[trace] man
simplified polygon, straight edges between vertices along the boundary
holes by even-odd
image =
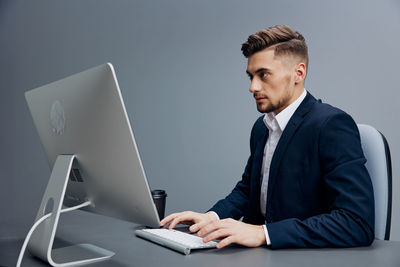
[[[178,223],[191,224],[190,231],[197,232],[204,242],[220,239],[217,249],[233,243],[254,247],[266,244],[272,248],[301,247],[346,247],[370,245],[374,238],[374,204],[372,184],[365,166],[365,160],[361,147],[359,134],[356,124],[348,114],[316,99],[304,89],[304,81],[307,73],[308,57],[307,46],[303,36],[286,26],[275,26],[260,31],[250,36],[242,46],[243,55],[248,58],[247,73],[251,79],[250,92],[254,95],[258,111],[265,114],[256,121],[251,131],[250,144],[251,153],[241,180],[226,198],[217,202],[206,214],[189,211],[171,214],[160,222],[162,226],[169,224],[169,228],[175,227]]]

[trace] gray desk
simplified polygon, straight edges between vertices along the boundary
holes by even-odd
[[[392,241],[376,241],[369,247],[338,249],[296,249],[272,250],[265,248],[247,248],[236,246],[220,249],[194,251],[186,256],[136,237],[134,231],[137,225],[127,222],[79,211],[75,211],[61,216],[55,247],[76,243],[91,243],[116,252],[115,256],[110,260],[86,266],[188,266],[192,267],[201,266],[227,266],[231,267],[238,266],[242,267],[251,266],[300,266],[309,267],[316,266],[333,267],[384,266],[400,266],[400,242]],[[0,266],[15,266],[19,251],[23,241],[22,238],[15,240],[0,240]],[[22,266],[47,266],[27,253],[24,258]]]

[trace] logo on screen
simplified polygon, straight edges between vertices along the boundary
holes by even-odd
[[[65,119],[64,110],[61,104],[57,99],[52,105],[50,113],[50,119],[52,127],[53,132],[59,135],[62,135],[64,131],[65,125]]]

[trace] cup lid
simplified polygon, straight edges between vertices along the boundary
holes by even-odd
[[[166,190],[152,190],[151,193],[153,197],[164,197],[164,196],[166,197],[167,195],[165,191]]]

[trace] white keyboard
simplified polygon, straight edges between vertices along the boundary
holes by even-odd
[[[196,235],[182,232],[181,231],[165,229],[144,229],[140,230],[136,230],[136,235],[154,242],[161,245],[165,246],[178,251],[186,255],[190,254],[191,249],[215,248],[217,243],[212,241],[205,243],[202,240],[202,238]]]

